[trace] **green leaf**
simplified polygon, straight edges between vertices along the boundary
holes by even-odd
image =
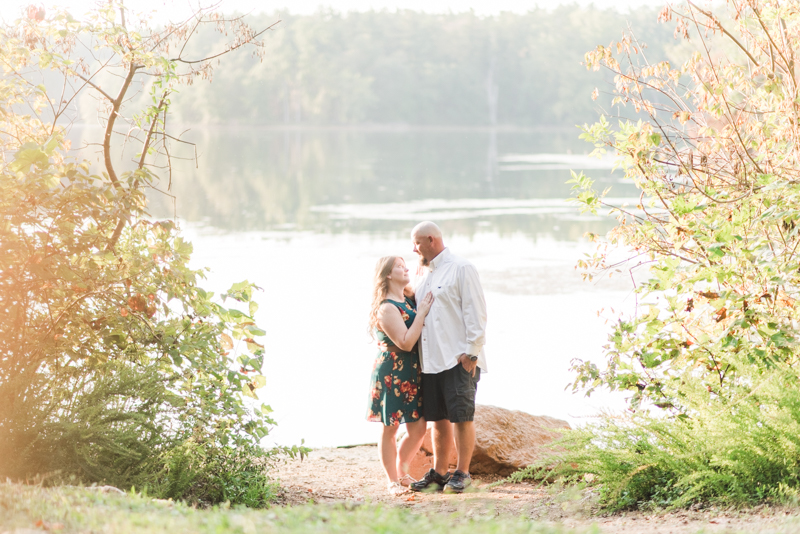
[[[44,167],[48,162],[48,157],[44,150],[38,145],[34,143],[24,143],[21,147],[14,155],[13,159],[9,166],[13,171],[18,172],[22,171],[27,172],[33,164]]]
[[[266,386],[266,379],[264,376],[260,375],[257,375],[253,376],[250,383],[251,383],[255,389],[263,388],[262,387]]]

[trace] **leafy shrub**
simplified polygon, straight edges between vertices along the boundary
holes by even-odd
[[[682,411],[680,393],[684,372],[689,370],[722,398],[743,386],[741,365],[768,368],[776,362],[794,362],[800,342],[800,316],[797,303],[800,296],[800,208],[800,183],[795,178],[800,170],[800,146],[794,143],[796,96],[794,66],[787,61],[800,41],[800,14],[786,5],[757,0],[744,7],[729,1],[729,12],[715,15],[690,4],[682,8],[665,9],[661,18],[670,19],[676,13],[676,35],[686,37],[686,61],[676,66],[667,61],[649,61],[641,52],[646,45],[629,33],[610,47],[601,46],[587,54],[587,65],[593,69],[608,68],[618,76],[612,103],[634,107],[646,120],[612,123],[602,118],[598,124],[585,127],[583,136],[602,152],[611,148],[630,181],[640,190],[641,198],[626,206],[604,200],[609,191],[595,192],[592,180],[580,174],[574,177],[575,199],[584,210],[594,212],[606,205],[619,217],[619,224],[602,241],[597,254],[580,263],[585,268],[602,272],[625,268],[647,274],[636,287],[637,305],[634,312],[616,317],[606,350],[606,365],[577,361],[575,388],[609,388],[630,392],[632,409],[642,402],[655,404],[676,413]]]
[[[29,8],[27,18],[0,30],[3,78],[0,82],[0,328],[0,458],[0,478],[70,480],[149,488],[154,494],[211,503],[224,500],[262,506],[271,492],[266,476],[267,460],[279,452],[304,453],[297,447],[264,451],[258,445],[273,423],[269,407],[245,404],[266,381],[261,374],[264,347],[255,339],[264,334],[252,318],[259,307],[252,297],[257,287],[248,282],[236,283],[220,299],[202,289],[203,271],[188,267],[193,247],[181,237],[174,222],[149,219],[145,190],[158,180],[149,157],[168,157],[164,119],[173,85],[188,75],[179,71],[180,60],[169,59],[168,50],[182,34],[180,26],[142,36],[116,20],[120,7],[111,1],[83,24],[64,12],[46,18],[42,8]],[[69,102],[89,89],[108,101],[103,149],[104,173],[95,173],[89,160],[71,154],[62,120],[69,125]],[[134,168],[121,173],[114,168],[111,150],[116,121],[122,116],[127,91],[137,74],[157,80],[151,87],[155,103],[129,121],[131,143],[141,134],[142,151]],[[43,71],[62,77],[64,94],[57,99],[48,96],[46,85],[29,82]],[[253,41],[253,32],[239,21],[216,20],[210,21],[222,31],[233,28],[240,42],[234,48]],[[102,49],[103,63],[94,63],[76,53],[79,44]],[[97,84],[108,85],[121,72],[123,81],[112,97]],[[89,81],[81,74],[97,68]],[[193,23],[204,24],[201,14]]]

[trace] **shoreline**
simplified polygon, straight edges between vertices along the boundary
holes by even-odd
[[[398,123],[327,124],[269,124],[235,123],[185,123],[171,122],[172,128],[177,131],[199,131],[203,129],[247,131],[302,132],[317,132],[412,133],[449,133],[469,132],[484,133],[551,133],[555,132],[566,133],[574,132],[576,139],[580,132],[578,125],[515,125],[511,124],[503,125],[421,125]],[[100,125],[82,122],[75,122],[70,125],[70,129],[97,129],[101,131],[105,128]]]

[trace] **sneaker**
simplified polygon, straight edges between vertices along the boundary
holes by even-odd
[[[444,476],[440,475],[432,468],[418,481],[413,483],[409,486],[412,491],[421,492],[430,492],[441,491],[450,478],[449,473]]]
[[[470,487],[472,480],[470,474],[457,470],[456,470],[445,485],[444,490],[445,493],[461,493],[465,491]]]
[[[399,482],[402,486],[407,488],[411,486],[411,484],[412,484],[418,481],[412,477],[408,474],[406,474],[399,478]]]

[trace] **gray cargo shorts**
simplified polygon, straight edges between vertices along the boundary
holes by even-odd
[[[446,419],[454,423],[473,421],[475,409],[475,396],[481,372],[480,368],[476,366],[474,378],[459,362],[455,367],[439,373],[433,374],[422,373],[421,385],[422,399],[422,414],[426,421],[437,421]]]

